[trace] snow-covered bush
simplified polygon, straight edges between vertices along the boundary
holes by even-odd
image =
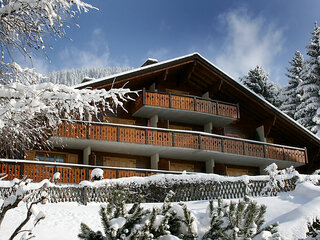
[[[94,168],[91,173],[90,175],[90,179],[91,181],[102,180],[103,178],[103,170],[99,168]]]
[[[265,169],[269,176],[269,180],[264,188],[263,187],[262,194],[264,195],[273,196],[275,195],[285,187],[285,181],[290,179],[294,185],[300,178],[300,177],[299,173],[295,170],[293,166],[290,167],[282,170],[278,170],[278,166],[274,163],[273,163],[268,166]]]
[[[27,215],[25,219],[16,227],[15,231],[11,234],[10,240],[15,238],[19,234],[23,233],[22,239],[30,239],[34,236],[32,232],[34,228],[39,222],[41,220],[45,218],[44,213],[37,208],[37,204],[40,203],[45,204],[47,198],[46,189],[50,184],[49,180],[44,180],[36,185],[31,185],[31,179],[23,179],[21,180],[15,179],[10,182],[9,183],[11,190],[10,189],[11,194],[4,197],[3,203],[0,208],[0,229],[2,223],[5,218],[6,213],[12,209],[17,207],[20,202],[25,202],[27,209]],[[33,215],[34,221],[31,229],[23,229],[26,224],[27,224]],[[0,182],[1,185],[1,180],[5,177],[1,177]]]
[[[111,201],[105,206],[101,206],[100,213],[101,218],[104,229],[104,234],[100,231],[95,232],[89,228],[86,224],[82,223],[81,226],[81,233],[77,236],[81,239],[91,240],[96,239],[111,239],[174,239],[174,235],[176,239],[197,239],[197,229],[194,221],[194,217],[184,203],[176,204],[172,204],[170,201],[173,195],[171,191],[162,206],[159,208],[154,206],[151,210],[142,208],[139,201],[133,205],[128,211],[126,205],[122,202]]]
[[[56,183],[60,180],[60,174],[61,176],[60,172],[55,172],[52,178],[53,183],[57,184]]]
[[[266,205],[259,205],[255,202],[251,200],[247,197],[245,197],[244,200],[241,200],[237,203],[232,201],[228,202],[225,202],[218,198],[218,203],[214,205],[213,201],[209,201],[209,212],[211,219],[211,225],[209,231],[205,233],[202,239],[206,240],[217,239],[232,239],[236,240],[261,239],[281,239],[277,231],[277,224],[270,225],[263,228],[261,227],[264,223],[264,219],[263,217],[266,211]],[[262,236],[266,236],[269,238],[262,238]]]
[[[308,223],[308,232],[306,234],[307,238],[304,240],[320,240],[320,221],[317,217],[312,223]]]

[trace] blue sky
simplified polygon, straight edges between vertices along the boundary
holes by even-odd
[[[38,54],[34,59],[34,68],[43,73],[69,68],[121,66],[139,67],[147,57],[155,58],[160,61],[188,54],[192,52],[198,52],[226,72],[235,78],[245,75],[250,68],[260,65],[270,74],[270,79],[283,85],[286,84],[285,70],[295,51],[300,50],[305,56],[305,47],[308,43],[316,20],[320,23],[320,0],[270,0],[266,1],[252,0],[243,1],[235,0],[226,1],[214,0],[200,0],[196,1],[186,0],[93,0],[88,2],[99,8],[99,10],[91,10],[87,13],[82,13],[77,20],[80,29],[73,25],[67,31],[67,36],[73,40],[59,39],[48,42],[54,49],[46,51],[50,61]]]

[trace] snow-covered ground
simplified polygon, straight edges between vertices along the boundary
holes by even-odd
[[[315,217],[320,216],[320,187],[312,185],[311,183],[303,183],[298,185],[295,191],[287,193],[282,193],[275,197],[265,197],[253,198],[259,203],[267,205],[267,211],[265,217],[267,225],[277,221],[281,224],[278,228],[282,238],[288,240],[304,238],[307,230],[307,222],[312,221]],[[83,222],[90,226],[93,230],[103,230],[98,211],[101,204],[95,203],[91,203],[86,206],[75,203],[51,203],[53,204],[39,205],[39,209],[45,212],[46,218],[35,228],[34,232],[37,240],[49,240],[78,239],[77,236],[80,230],[80,223]],[[0,230],[0,240],[7,240],[15,228],[26,216],[26,208],[22,203],[18,208],[9,211]],[[197,220],[198,229],[200,234],[207,230],[209,218],[207,212],[208,201],[194,201],[192,202],[187,202],[187,206],[191,209]],[[143,206],[150,207],[156,204],[148,203]]]

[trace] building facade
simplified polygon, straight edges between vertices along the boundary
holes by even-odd
[[[119,108],[114,114],[109,112],[91,122],[65,122],[58,126],[52,137],[55,148],[51,151],[46,151],[33,149],[25,152],[25,159],[75,164],[105,166],[138,169],[154,169],[172,171],[205,172],[232,176],[245,175],[254,175],[262,173],[265,167],[274,162],[282,169],[292,165],[304,171],[310,171],[318,167],[320,140],[310,132],[298,124],[279,110],[233,79],[197,53],[159,63],[155,60],[149,59],[139,68],[104,78],[96,79],[79,84],[76,88],[108,89],[112,86],[121,88],[124,84],[132,90],[140,91],[136,100],[125,104],[125,110]]]

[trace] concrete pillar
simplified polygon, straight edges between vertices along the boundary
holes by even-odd
[[[209,95],[209,91],[205,93],[202,95],[202,98],[210,99]]]
[[[151,163],[151,169],[153,169],[158,170],[159,156],[159,155],[160,154],[156,153],[150,157]]]
[[[262,124],[260,127],[256,128],[256,131],[259,137],[260,141],[265,142],[266,142],[266,140],[264,132],[264,127]]]
[[[156,91],[156,84],[154,83],[153,82],[149,88],[150,91]]]
[[[91,147],[89,146],[84,149],[83,150],[83,164],[88,165],[89,165],[89,156],[91,153]]]
[[[215,165],[214,159],[208,159],[210,160],[206,160],[206,173],[213,173],[213,169]]]
[[[213,127],[212,122],[210,122],[204,125],[204,132],[211,133],[212,133],[212,131]]]
[[[158,115],[155,115],[151,117],[150,120],[150,126],[153,127],[157,127],[158,119]]]

